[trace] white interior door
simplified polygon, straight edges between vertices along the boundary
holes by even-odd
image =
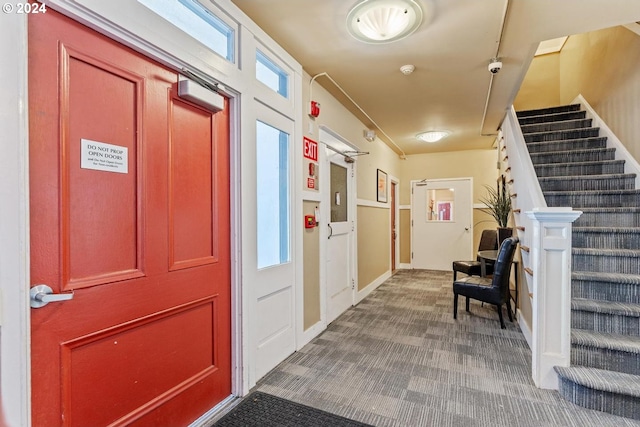
[[[328,231],[326,258],[326,281],[325,285],[327,306],[327,323],[330,323],[353,304],[353,243],[354,228],[353,215],[353,166],[345,162],[343,156],[327,149],[325,172],[330,176],[324,191],[328,191],[328,203],[323,204],[329,207],[328,218]]]
[[[451,270],[453,260],[473,259],[472,203],[472,178],[466,178],[450,180],[428,180],[417,182],[412,182],[412,268],[439,270]]]
[[[255,163],[256,167],[255,199],[248,202],[255,203],[255,210],[250,206],[243,207],[248,216],[244,223],[247,244],[256,246],[255,257],[247,250],[245,279],[249,284],[253,297],[253,303],[250,314],[253,324],[253,369],[250,381],[254,382],[295,351],[295,316],[294,293],[295,273],[291,249],[293,238],[292,193],[292,148],[293,121],[257,103]]]

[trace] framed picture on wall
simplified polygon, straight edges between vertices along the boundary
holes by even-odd
[[[387,180],[388,182],[387,174],[383,171],[377,168],[377,201],[385,203],[387,202],[387,191],[388,185]]]

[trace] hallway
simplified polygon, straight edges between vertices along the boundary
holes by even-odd
[[[259,381],[255,389],[377,426],[640,426],[640,422],[582,408],[565,401],[554,391],[536,389],[531,378],[531,352],[517,324],[507,322],[507,330],[501,330],[495,310],[472,300],[470,313],[464,312],[464,303],[460,301],[458,320],[454,321],[452,315],[451,273],[425,270],[400,270],[357,306],[348,310],[332,323],[325,332],[290,357]]]

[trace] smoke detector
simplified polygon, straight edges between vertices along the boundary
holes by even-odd
[[[415,66],[411,64],[407,64],[400,67],[400,71],[405,75],[409,75],[414,72],[415,68]]]

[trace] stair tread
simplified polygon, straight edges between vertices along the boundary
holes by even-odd
[[[538,163],[534,164],[534,167],[559,167],[566,166],[564,167],[573,166],[590,166],[603,164],[607,164],[624,163],[624,160],[618,160],[615,159],[611,160],[594,160],[579,162],[573,162],[551,163]],[[544,154],[542,153],[533,153],[536,154]],[[549,152],[552,153],[558,153],[556,152]]]
[[[640,337],[591,331],[582,329],[572,329],[571,334],[571,340],[573,345],[577,345],[618,351],[637,354],[640,354]]]
[[[577,118],[575,119],[560,120],[550,121],[536,122],[534,123],[520,124],[521,129],[523,128],[539,126],[544,125],[561,125],[565,123],[572,123],[572,122],[576,123],[588,121],[593,120],[589,118]],[[589,129],[590,127],[584,128],[586,127],[578,127],[574,128],[556,129],[551,131],[566,130],[585,129]],[[531,133],[542,133],[540,132],[532,132],[528,133],[523,131],[523,135],[527,135]],[[541,131],[544,132],[549,132],[547,131]]]
[[[640,304],[627,303],[598,300],[579,298],[573,298],[571,304],[572,310],[576,310],[600,313],[606,314],[621,315],[631,317],[640,317]]]
[[[566,150],[552,151],[544,152],[540,152],[530,153],[530,158],[539,157],[553,155],[559,155],[575,153],[579,153],[606,152],[612,152],[616,150],[615,148],[580,148],[582,149]],[[570,164],[576,164],[573,162],[567,162]]]
[[[599,227],[591,226],[576,226],[572,227],[572,232],[579,232],[602,233],[620,233],[627,234],[640,233],[640,227],[615,227],[603,226]]]
[[[623,284],[640,285],[640,275],[636,275],[620,273],[597,272],[585,271],[572,271],[572,279],[581,280],[589,280],[597,282],[613,282]]]
[[[610,213],[614,214],[619,213],[640,213],[640,207],[584,207],[579,209],[584,213],[582,214],[589,213]]]
[[[597,141],[606,140],[608,137],[598,136],[594,136],[590,137],[562,139],[546,141],[542,141],[530,142],[526,143],[527,146],[541,146],[545,144],[564,143],[576,143],[586,141]]]
[[[575,255],[597,255],[606,256],[629,257],[640,257],[640,249],[614,249],[592,248],[576,248],[572,248],[572,253]]]
[[[581,179],[588,180],[604,180],[626,178],[635,178],[637,174],[632,173],[628,174],[614,174],[574,175],[551,176],[547,177],[539,177],[538,180],[541,181],[552,181],[575,180]]]
[[[566,132],[587,131],[599,131],[600,127],[581,127],[583,128],[561,129],[547,131],[523,133],[524,136],[528,136],[546,134],[550,134],[562,132]],[[531,126],[529,125],[524,125],[527,126]],[[574,139],[576,138],[572,138],[570,139]],[[536,141],[539,142],[541,141]]]
[[[555,106],[523,110],[515,112],[518,117],[529,117],[551,115],[562,112],[575,111],[580,111],[582,104],[576,103],[574,104],[559,105]],[[538,112],[542,114],[534,114]]]
[[[640,387],[637,386],[640,384],[640,376],[618,372],[586,367],[577,366],[569,367],[562,367],[556,366],[554,368],[558,375],[580,385],[590,388],[618,394],[624,394],[640,398]]]
[[[590,190],[574,191],[576,190],[570,191],[546,191],[542,194],[547,195],[555,195],[573,193],[592,195],[603,194],[603,195],[632,194],[640,194],[640,190],[636,189],[619,189],[617,190]]]

